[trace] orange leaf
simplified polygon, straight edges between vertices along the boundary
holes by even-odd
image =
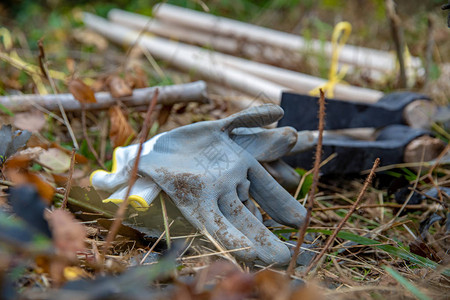
[[[116,98],[128,96],[131,96],[133,92],[132,92],[131,88],[127,85],[123,79],[118,76],[114,76],[109,77],[108,83],[110,91],[112,97]]]
[[[23,184],[33,184],[36,188],[40,196],[48,202],[48,203],[52,203],[53,196],[55,192],[55,190],[52,185],[47,182],[41,177],[36,173],[28,171],[28,168],[31,162],[30,155],[16,155],[10,158],[5,162],[4,167],[4,173],[6,177],[16,185]]]
[[[50,203],[52,203],[53,198],[55,191],[54,187],[50,184],[44,180],[38,175],[35,173],[28,172],[24,172],[25,177],[28,182],[33,184],[35,185],[38,192],[41,197],[46,200]]]
[[[136,135],[136,133],[128,122],[127,119],[122,111],[119,106],[115,105],[110,108],[109,111],[111,125],[109,134],[113,147],[123,146],[128,144]]]
[[[81,103],[95,103],[97,102],[95,96],[95,95],[92,89],[79,79],[73,79],[69,82],[68,87],[70,92],[74,97],[77,100]]]
[[[45,215],[51,230],[54,244],[60,254],[70,259],[72,259],[76,257],[78,251],[83,251],[85,247],[84,242],[87,233],[84,225],[77,221],[70,212],[62,209],[57,209],[52,212]]]

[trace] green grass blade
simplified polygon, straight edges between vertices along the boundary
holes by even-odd
[[[431,298],[430,298],[424,294],[414,285],[408,280],[405,278],[399,273],[393,269],[387,266],[382,267],[398,282],[418,299],[423,300],[431,300]]]
[[[385,245],[378,241],[372,239],[348,232],[344,231],[340,231],[337,236],[343,239],[355,242],[362,245],[366,245],[380,249],[392,255],[409,261],[423,267],[427,267],[432,269],[436,269],[438,265],[437,263],[427,258],[412,253],[403,248],[390,245]],[[332,234],[332,230],[308,230],[308,232],[319,232],[328,235]],[[446,269],[441,272],[446,276],[450,276],[450,269]]]
[[[4,112],[4,113],[9,115],[10,116],[14,116],[14,113],[2,104],[0,102],[0,110]]]

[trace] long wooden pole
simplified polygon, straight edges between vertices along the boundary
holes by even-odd
[[[118,100],[122,101],[126,106],[135,106],[148,105],[156,90],[159,89],[159,94],[156,103],[168,105],[181,102],[196,102],[207,103],[206,90],[206,84],[203,80],[190,83],[167,86],[144,88],[134,90],[131,96],[119,98],[113,98],[109,92],[99,92],[95,94],[97,103],[84,104],[86,110],[107,109]],[[80,102],[74,99],[73,94],[51,94],[47,95],[32,94],[28,95],[22,95],[0,96],[0,103],[11,111],[23,111],[35,107],[40,107],[50,111],[58,110],[58,98],[66,111],[80,111],[81,107]]]
[[[234,39],[220,36],[213,36],[208,33],[192,30],[188,28],[175,25],[172,23],[167,23],[141,15],[132,13],[117,9],[114,9],[109,12],[108,17],[112,21],[123,25],[141,30],[144,29],[150,32],[169,38],[202,45],[216,49],[232,52],[241,47],[238,41]],[[325,83],[326,80],[305,74],[281,68],[236,57],[218,52],[209,51],[199,48],[194,48],[180,43],[179,47],[185,51],[185,49],[192,50],[201,55],[207,55],[212,61],[221,63],[234,68],[251,74],[276,83],[300,93],[306,93]],[[382,92],[370,89],[351,86],[350,85],[336,84],[334,92],[337,99],[342,99],[360,102],[371,103],[375,102],[383,96]],[[262,48],[255,45],[243,45],[246,55],[253,56]],[[270,51],[269,47],[264,51]]]
[[[257,98],[266,98],[275,103],[279,103],[282,91],[292,90],[297,92],[306,93],[320,85],[324,84],[326,80],[295,72],[215,52],[157,37],[141,36],[139,45],[146,48],[154,56],[167,61],[173,65],[188,72],[200,75],[204,79],[215,82],[227,87],[238,90]],[[138,32],[124,26],[108,22],[103,19],[86,13],[85,18],[85,24],[110,39],[118,43],[130,45],[137,39]],[[335,89],[336,98],[357,101],[361,99],[371,102],[377,101],[383,93],[377,91],[338,84]]]
[[[332,50],[332,43],[315,40],[308,41],[300,36],[238,21],[192,10],[164,3],[155,6],[153,13],[155,18],[180,25],[185,27],[212,33],[218,35],[229,36],[246,41],[275,46],[294,52],[305,51],[309,49],[316,52],[320,52],[323,46],[326,55],[331,56]],[[340,54],[339,61],[348,64],[354,65],[366,69],[372,69],[390,73],[395,70],[397,61],[395,54],[385,51],[378,50],[350,45],[345,45]],[[412,56],[410,65],[413,69],[423,72],[420,59]]]

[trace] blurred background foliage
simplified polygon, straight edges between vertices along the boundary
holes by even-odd
[[[134,0],[88,0],[74,1],[52,0],[17,0],[0,2],[0,14],[1,24],[9,29],[13,35],[15,47],[23,58],[37,60],[38,40],[43,39],[50,66],[67,73],[66,59],[71,58],[81,63],[89,60],[90,65],[76,65],[80,75],[90,76],[96,72],[104,72],[106,66],[112,67],[123,54],[122,48],[115,52],[108,46],[101,49],[95,45],[79,41],[74,34],[78,29],[79,34],[84,34],[81,18],[82,11],[87,11],[106,17],[109,9],[118,8],[151,16],[152,6],[160,1]],[[385,14],[385,0],[255,0],[214,0],[210,1],[194,0],[169,0],[168,3],[203,11],[235,19],[302,35],[308,39],[330,40],[334,25],[340,21],[348,21],[354,26],[348,44],[393,51],[394,47],[388,21]],[[439,65],[450,61],[450,41],[446,24],[446,13],[439,8],[448,1],[440,0],[396,0],[398,13],[402,21],[406,43],[411,54],[424,59],[426,50],[428,19],[434,20],[434,37],[435,45],[430,79],[438,79],[440,75]],[[324,57],[315,68],[310,68],[307,61],[298,71],[325,78],[329,67],[329,61]],[[392,87],[385,86],[370,86],[388,92]],[[18,80],[26,81],[27,77],[19,72],[16,76]],[[366,84],[350,81],[353,85]],[[154,81],[150,77],[150,82],[159,83],[158,80]],[[4,63],[0,62],[0,67],[5,67]],[[0,85],[0,94],[4,93]]]

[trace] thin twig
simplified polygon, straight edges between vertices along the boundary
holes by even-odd
[[[158,244],[162,239],[166,233],[166,230],[162,232],[162,233],[151,247],[142,259],[139,264],[142,265]],[[174,222],[174,220],[172,220],[172,222],[168,225],[168,229]]]
[[[169,229],[168,220],[168,216],[166,207],[164,199],[162,194],[160,194],[160,200],[162,209],[164,228],[165,226],[166,240],[167,246],[170,250],[171,246],[170,233]]]
[[[432,166],[429,170],[427,175],[430,176],[432,176],[431,175],[439,164],[442,159],[450,150],[450,144],[447,144],[447,145],[444,149],[438,156],[435,160],[434,164]]]
[[[76,149],[74,148],[73,147],[71,155],[71,159],[69,171],[69,176],[66,185],[64,196],[61,206],[62,210],[66,208],[69,195],[71,189],[73,172],[74,172],[75,159]]]
[[[416,189],[415,192],[421,195],[430,200],[438,203],[447,209],[449,209],[449,204],[442,201],[423,192]],[[438,191],[440,189],[436,187],[435,187]],[[411,188],[407,188],[411,190],[413,189]],[[411,206],[410,204],[409,206]]]
[[[404,206],[402,204],[388,203],[384,203],[382,204],[370,204],[358,206],[356,209],[375,208],[380,208],[384,207],[391,208],[400,208]],[[332,210],[349,209],[353,206],[351,205],[341,205],[337,206],[328,207],[320,208],[314,208],[313,211],[328,211]],[[406,208],[409,209],[418,209],[416,210],[425,209],[429,209],[429,205],[415,204],[417,205],[407,205]],[[443,203],[438,202],[441,204]]]
[[[107,236],[105,245],[103,249],[103,256],[105,256],[108,249],[115,237],[119,229],[126,212],[128,206],[129,200],[129,196],[132,188],[137,178],[138,168],[142,150],[143,148],[143,144],[145,141],[151,127],[151,115],[156,105],[159,92],[156,90],[153,96],[151,104],[147,112],[141,132],[139,146],[134,163],[133,169],[130,174],[130,179],[125,198],[124,198],[117,211],[115,217],[115,219],[109,231]]]
[[[290,263],[286,272],[291,277],[294,273],[294,269],[296,265],[297,258],[299,254],[301,245],[302,245],[307,228],[309,225],[314,204],[315,191],[317,187],[318,183],[320,164],[322,154],[322,150],[323,134],[325,124],[325,98],[324,93],[322,89],[320,89],[319,110],[319,134],[317,143],[316,148],[315,159],[313,171],[313,181],[308,194],[308,200],[307,213],[303,225],[298,232],[297,243],[292,257]]]
[[[313,172],[314,168],[310,170],[303,174],[300,182],[298,186],[294,195],[294,197],[296,200],[300,192],[306,178]],[[321,161],[320,168],[336,157],[337,155],[338,154],[334,153],[332,154],[322,162]]]
[[[319,262],[331,245],[339,232],[342,228],[346,222],[355,211],[358,205],[361,201],[368,187],[371,183],[375,174],[375,170],[378,166],[380,162],[380,158],[377,158],[374,163],[370,173],[367,177],[362,189],[359,194],[357,199],[351,207],[344,218],[340,222],[332,234],[328,239],[325,245],[317,257],[311,262],[307,268],[304,273],[308,274],[312,267],[315,266],[317,267],[320,264],[316,264]]]
[[[49,73],[45,59],[45,54],[43,45],[41,40],[38,41],[39,54],[38,59],[39,57],[39,63],[41,70],[43,74],[48,80],[54,94],[57,95],[58,93],[56,86],[53,79],[49,74]],[[68,119],[66,113],[59,97],[56,98],[59,109],[64,121],[64,123],[72,140],[73,144],[76,149],[79,149],[79,146],[72,128]]]
[[[426,84],[430,79],[430,73],[432,65],[433,60],[432,62],[433,56],[432,56],[434,45],[434,23],[430,13],[427,18],[428,19],[427,26],[427,32],[426,30],[427,37],[426,41],[425,62],[425,77],[424,79]]]
[[[395,5],[394,0],[386,0],[386,9],[390,22],[392,36],[395,44],[395,47],[399,64],[400,73],[399,84],[399,88],[405,88],[407,83],[406,69],[405,65],[404,54],[404,48],[405,50],[404,43],[403,32],[401,26],[401,21],[399,17],[395,11]]]
[[[91,152],[94,156],[98,164],[104,169],[106,169],[105,165],[104,164],[100,159],[97,152],[94,147],[89,137],[87,132],[86,117],[86,113],[85,104],[81,102],[80,103],[82,108],[81,113],[81,119],[83,135],[86,141],[88,147]]]
[[[402,206],[394,217],[389,223],[391,223],[392,224],[401,214],[405,208],[408,204],[414,193],[414,192],[417,188],[417,186],[420,180],[420,175],[422,171],[422,166],[419,166],[418,172],[417,173],[417,177],[415,181],[412,189]],[[424,158],[425,151],[425,147],[423,147],[422,150],[421,158],[421,162],[423,162]]]

